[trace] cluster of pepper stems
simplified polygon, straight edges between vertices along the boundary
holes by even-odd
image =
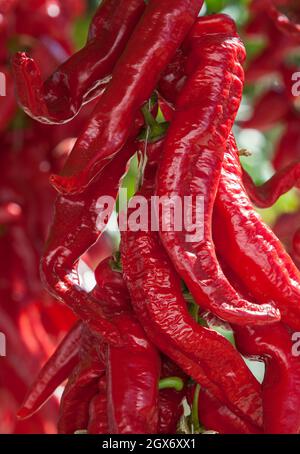
[[[14,386],[12,376],[26,387],[33,371],[20,363],[28,346],[35,370],[54,347],[45,345],[45,330],[54,343],[68,331],[41,370],[17,414],[22,430],[40,431],[45,403],[67,379],[59,406],[58,433],[70,434],[82,431],[93,434],[201,433],[208,429],[220,433],[300,433],[300,358],[293,354],[293,333],[300,331],[300,272],[273,231],[265,224],[253,206],[268,207],[298,183],[297,151],[286,145],[297,133],[296,100],[291,97],[287,54],[299,45],[300,34],[296,1],[252,1],[252,18],[246,33],[268,35],[269,45],[248,67],[245,73],[250,83],[274,72],[282,76],[282,88],[268,92],[255,106],[253,117],[240,126],[265,129],[282,120],[288,125],[274,158],[277,173],[259,188],[241,167],[233,127],[243,94],[245,50],[232,18],[222,14],[199,17],[203,0],[102,0],[91,22],[85,47],[72,54],[69,26],[75,15],[83,12],[84,1],[52,1],[50,13],[48,2],[35,0],[26,2],[0,1],[6,21],[0,31],[7,41],[13,32],[30,38],[31,52],[17,52],[11,63],[19,104],[27,114],[16,117],[27,124],[18,130],[8,128],[16,108],[14,96],[7,96],[1,127],[5,182],[1,191],[1,242],[5,248],[14,246],[13,264],[1,263],[1,290],[8,303],[0,323],[8,316],[12,331],[31,324],[31,342],[15,337],[17,357],[7,355],[6,386]],[[187,231],[142,229],[136,232],[129,228],[121,232],[120,257],[113,255],[104,231],[98,230],[98,198],[105,194],[116,198],[132,157],[137,155],[143,172],[136,192],[148,200],[154,195],[165,197],[203,196],[204,203],[204,233],[200,242],[186,242]],[[265,373],[262,385],[254,377],[241,355],[265,361]],[[83,259],[94,271],[96,286],[90,291],[84,288],[78,267]],[[222,324],[234,332],[234,346],[214,326]],[[57,403],[51,398],[47,413],[48,425],[53,422]],[[51,230],[42,253],[41,248],[50,221],[52,201],[55,207]],[[24,18],[30,3],[37,8],[41,16]],[[4,48],[1,67],[12,81]],[[42,255],[40,270],[47,297],[38,276],[38,255]],[[48,183],[48,177],[58,196]]]

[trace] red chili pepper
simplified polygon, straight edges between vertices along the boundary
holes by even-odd
[[[112,433],[121,434],[136,434],[138,433],[149,434],[158,432],[158,384],[160,373],[160,361],[158,353],[156,349],[146,337],[143,329],[131,314],[124,314],[114,317],[114,321],[124,339],[124,346],[118,347],[108,346],[107,360],[108,368],[107,376],[108,386],[108,414],[109,426]]]
[[[260,429],[234,413],[223,403],[222,403],[209,392],[201,388],[199,395],[198,406],[199,418],[205,429],[215,431],[221,434],[257,434],[262,433]]]
[[[297,4],[298,10],[294,11],[295,12],[291,11],[291,18],[287,15],[280,11],[276,5],[273,0],[265,0],[267,11],[269,15],[272,19],[279,30],[289,36],[292,36],[300,40],[300,12],[299,7]]]
[[[108,434],[109,432],[107,413],[107,390],[106,375],[99,379],[98,388],[98,393],[91,401],[89,407],[89,411],[88,434]]]
[[[242,178],[245,188],[250,199],[254,205],[260,208],[267,208],[275,204],[278,199],[294,187],[300,187],[300,162],[296,163],[293,163],[277,172],[268,180],[264,183],[258,186],[256,186],[249,174],[244,169]]]
[[[103,175],[96,179],[85,193],[78,195],[59,196],[56,200],[54,221],[41,265],[41,271],[44,282],[53,295],[70,306],[74,312],[87,322],[92,330],[110,341],[115,342],[119,340],[119,334],[113,324],[104,318],[101,309],[95,300],[80,286],[77,268],[79,258],[95,243],[101,233],[97,226],[97,219],[101,208],[97,209],[97,200],[104,195],[116,198],[118,192],[120,181],[126,170],[127,162],[136,150],[136,144],[133,142],[128,144],[112,163],[108,165]],[[109,218],[113,208],[111,205],[107,213],[107,218]]]
[[[241,64],[244,58],[244,48],[238,37],[234,22],[228,16],[220,15],[198,20],[199,38],[197,45],[201,51],[200,66],[188,80],[176,103],[176,112],[169,129],[164,149],[164,155],[158,177],[157,194],[173,203],[175,196],[183,201],[185,195],[193,196],[193,217],[196,211],[196,196],[203,198],[205,216],[203,238],[189,241],[185,240],[190,233],[184,225],[180,232],[174,224],[165,229],[160,225],[160,237],[177,270],[199,305],[210,310],[224,320],[242,324],[253,323],[266,323],[278,320],[280,316],[272,305],[260,306],[241,300],[221,271],[216,257],[211,234],[211,219],[227,138],[230,132],[239,104],[242,93],[243,72]],[[212,78],[212,68],[215,68],[216,76]]]
[[[300,257],[300,228],[299,230],[298,228],[293,237],[292,243],[293,247],[293,252],[297,255],[295,256]]]
[[[45,123],[63,123],[71,120],[85,103],[98,96],[103,89],[103,83],[105,83],[118,59],[122,53],[131,34],[145,7],[144,0],[108,0],[102,2],[91,25],[91,29],[86,46],[67,60],[43,83],[39,69],[35,61],[24,53],[18,53],[13,60],[13,64],[19,99],[24,110],[33,118]]]
[[[185,386],[181,391],[173,389],[162,389],[159,393],[159,434],[172,434],[177,432],[178,423],[183,412],[183,407],[181,404],[186,392]],[[161,379],[171,377],[173,376],[181,378],[185,384],[187,380],[186,375],[173,363],[166,358],[162,358],[162,364]]]
[[[52,184],[61,192],[69,193],[82,191],[103,169],[108,162],[123,146],[130,134],[134,117],[141,106],[150,96],[157,83],[162,72],[170,61],[191,27],[203,3],[203,0],[166,0],[162,3],[158,0],[151,0],[142,18],[129,41],[126,49],[113,72],[112,80],[97,106],[87,127],[81,134],[60,175],[52,177]]]
[[[277,324],[271,327],[239,327],[235,329],[235,337],[237,342],[237,346],[241,353],[247,356],[263,359],[266,366],[266,370],[262,388],[263,396],[264,420],[264,429],[265,433],[289,434],[296,434],[300,432],[299,398],[296,391],[300,384],[300,364],[299,357],[293,355],[293,345],[291,332],[282,324]]]
[[[256,18],[253,19],[254,23],[248,29],[250,33],[256,33],[262,30],[266,36],[268,41],[266,46],[262,51],[250,61],[246,71],[246,82],[253,83],[262,77],[266,77],[273,73],[280,72],[282,61],[300,44],[295,39],[282,33],[268,16],[267,12],[262,11],[260,14],[256,23]],[[263,28],[261,28],[263,23]]]
[[[291,109],[291,106],[288,99],[287,91],[282,89],[270,89],[259,98],[254,104],[253,108],[253,112],[250,118],[240,123],[240,125],[244,128],[258,129],[262,131],[266,131],[278,123],[286,120],[287,116]]]
[[[78,354],[82,332],[82,323],[78,322],[63,340],[57,348],[55,352],[47,362],[32,385],[29,392],[26,397],[22,406],[18,412],[18,417],[22,419],[30,417],[41,408],[59,385],[68,377],[78,362],[79,360]]]
[[[146,231],[133,232],[129,230],[122,233],[121,250],[124,276],[130,292],[133,306],[141,324],[152,342],[165,354],[181,367],[185,373],[193,378],[220,398],[224,398],[230,407],[251,421],[258,421],[261,415],[260,387],[245,365],[242,359],[226,339],[217,333],[200,326],[189,316],[185,301],[182,295],[179,277],[175,273],[170,262],[159,241],[158,235],[150,230],[150,225]],[[140,194],[148,200],[154,191],[154,184],[157,165],[154,161],[149,161],[144,177],[143,189]],[[154,156],[160,156],[159,147],[163,144],[155,143],[156,152]],[[234,375],[237,370],[239,375]]]
[[[158,352],[147,338],[142,328],[136,319],[129,304],[129,295],[121,273],[111,270],[108,259],[99,265],[96,271],[97,286],[94,294],[107,317],[112,319],[122,338],[122,346],[107,345],[107,352],[108,421],[111,433],[123,434],[138,433],[158,433],[158,384],[160,372],[160,360]]]
[[[92,399],[97,395],[98,389],[98,384],[99,380],[104,373],[105,369],[104,365],[101,361],[96,347],[92,347],[87,351],[85,353],[85,357],[74,370],[65,388],[60,405],[60,417],[58,423],[58,432],[61,434],[72,434],[78,430],[87,430],[89,419],[89,406]]]
[[[295,330],[300,328],[300,307],[299,303],[300,291],[300,274],[281,244],[269,227],[264,224],[259,215],[254,209],[247,195],[242,182],[242,172],[238,157],[238,151],[232,135],[229,140],[228,147],[223,165],[215,207],[214,216],[214,240],[217,250],[225,259],[244,284],[258,300],[261,303],[272,299],[280,310],[283,321]]]
[[[276,170],[280,170],[295,161],[300,161],[300,135],[299,124],[300,118],[297,114],[293,114],[288,120],[286,125],[285,130],[276,148],[273,160],[273,164]]]

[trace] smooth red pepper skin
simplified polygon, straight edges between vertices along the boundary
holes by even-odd
[[[55,390],[70,374],[79,361],[79,353],[80,341],[82,333],[82,323],[78,322],[63,340],[57,348],[55,352],[41,370],[36,380],[31,386],[30,390],[25,399],[20,410],[18,412],[18,417],[22,419],[30,417],[41,408],[51,396]]]
[[[57,298],[69,305],[76,314],[89,324],[91,329],[111,342],[118,342],[121,338],[114,325],[105,318],[100,306],[80,285],[77,269],[79,259],[96,241],[101,233],[98,229],[97,222],[99,211],[97,204],[98,198],[104,195],[116,198],[121,178],[126,172],[127,161],[136,151],[136,144],[133,142],[128,144],[112,163],[108,165],[105,171],[84,193],[77,195],[61,195],[56,199],[54,220],[41,264],[41,276],[50,293]]]
[[[258,186],[256,186],[249,174],[243,169],[243,183],[246,189],[248,195],[253,204],[259,208],[267,208],[275,204],[278,199],[294,187],[300,187],[300,163],[293,163],[288,166],[275,173],[271,178],[264,183]]]
[[[233,136],[231,136],[223,165],[215,206],[214,217],[214,240],[217,250],[224,258],[260,303],[266,302],[271,298],[280,310],[282,321],[297,331],[300,326],[300,273],[284,249],[281,243],[268,226],[264,224],[260,216],[253,208],[242,182],[242,172],[238,156],[238,151]]]
[[[172,264],[159,241],[157,233],[151,231],[150,226],[148,230],[135,232],[128,230],[122,233],[121,250],[124,276],[130,292],[134,309],[150,340],[165,354],[181,367],[183,371],[220,398],[224,398],[230,407],[256,424],[261,417],[261,407],[260,386],[245,365],[242,359],[226,339],[217,333],[198,325],[189,315],[181,290],[180,280],[173,269]],[[144,177],[142,195],[148,199],[154,192],[154,184],[157,166],[157,162],[149,160]]]
[[[203,238],[189,242],[185,240],[189,233],[185,227],[178,232],[172,224],[170,229],[163,229],[160,222],[160,237],[178,272],[187,285],[197,303],[202,307],[210,310],[224,320],[241,324],[274,322],[280,318],[278,311],[271,305],[259,306],[241,299],[222,273],[217,260],[211,235],[211,219],[227,138],[232,127],[242,94],[243,82],[243,70],[241,66],[245,56],[244,48],[238,37],[234,22],[227,16],[219,15],[198,20],[197,24],[199,36],[196,46],[201,54],[198,67],[188,79],[176,102],[174,117],[169,128],[164,148],[164,153],[158,176],[157,195],[171,200],[178,196],[182,201],[186,195],[192,196],[193,211],[195,214],[196,196],[203,197],[204,208]],[[193,62],[196,56],[192,55]]]
[[[127,46],[112,75],[112,79],[107,89],[95,110],[89,123],[80,136],[60,176],[53,176],[52,183],[58,191],[71,193],[81,191],[100,173],[111,158],[120,151],[129,136],[133,119],[140,107],[151,95],[157,83],[162,72],[169,63],[192,26],[203,3],[203,0],[166,0],[162,3],[158,0],[150,0],[143,16],[130,39]]]
[[[40,122],[53,124],[64,123],[71,120],[85,103],[98,96],[103,88],[103,81],[109,77],[112,70],[123,51],[128,40],[145,7],[145,0],[107,0],[102,2],[92,23],[88,41],[84,48],[73,55],[65,62],[43,83],[40,70],[34,60],[23,53],[17,54],[13,61],[13,65],[19,101],[26,113]]]
[[[238,348],[244,355],[264,360],[266,366],[266,370],[262,388],[263,396],[264,420],[264,432],[270,434],[298,434],[300,431],[299,396],[297,392],[300,385],[300,364],[299,357],[293,355],[293,350],[292,333],[282,324],[277,324],[271,327],[237,327],[235,330],[235,337]]]

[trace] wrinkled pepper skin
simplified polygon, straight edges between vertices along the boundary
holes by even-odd
[[[179,377],[183,380],[184,386],[182,390],[178,391],[174,389],[164,389],[159,391],[159,434],[172,434],[177,433],[177,429],[180,418],[183,413],[183,407],[181,404],[186,394],[186,390],[187,376],[173,363],[168,358],[162,357],[162,363],[161,378],[172,377],[174,376]]]
[[[60,414],[58,424],[58,433],[63,434],[72,434],[78,430],[85,430],[88,428],[89,416],[89,408],[91,401],[98,393],[98,383],[105,370],[105,366],[102,362],[96,346],[90,346],[85,353],[83,359],[75,368],[68,381],[63,394],[60,407]]]
[[[18,412],[18,417],[22,419],[27,418],[31,416],[40,409],[51,396],[56,389],[70,374],[79,361],[79,350],[82,333],[82,322],[77,322],[57,348],[55,352],[43,367],[34,383],[32,384],[29,392],[24,401],[21,408]]]
[[[93,293],[107,318],[112,320],[122,338],[122,345],[116,346],[108,344],[106,353],[107,381],[107,409],[108,425],[110,433],[119,434],[158,433],[158,385],[160,374],[160,355],[154,346],[147,338],[144,331],[132,311],[128,290],[121,273],[110,269],[110,258],[99,264],[95,273],[97,285]]]
[[[90,403],[89,408],[89,420],[87,429],[89,434],[108,434],[109,430],[107,414],[107,385],[106,374],[100,378],[98,385],[98,392],[93,398]]]
[[[214,212],[214,240],[217,250],[249,290],[260,303],[268,301],[272,299],[281,312],[282,321],[295,330],[300,330],[300,273],[278,239],[268,226],[264,224],[260,216],[253,208],[242,182],[242,172],[239,160],[237,147],[233,136],[231,136],[225,156]]]
[[[41,275],[44,282],[51,294],[71,307],[74,312],[87,323],[91,329],[109,341],[118,342],[120,337],[114,325],[105,319],[100,306],[80,285],[77,268],[79,259],[96,241],[102,232],[98,230],[97,221],[99,213],[97,206],[98,199],[104,195],[116,198],[121,180],[126,171],[127,162],[136,150],[136,144],[133,142],[128,145],[106,169],[103,175],[92,183],[86,192],[78,195],[59,195],[56,201],[54,220],[41,264]]]
[[[174,55],[192,26],[204,1],[202,0],[165,0],[162,4],[161,0],[150,0],[143,16],[130,39],[124,52],[113,72],[111,81],[107,89],[101,98],[85,130],[80,135],[60,175],[53,176],[51,182],[57,190],[64,193],[81,192],[102,170],[112,157],[121,150],[129,136],[135,114],[151,95],[162,73]]]
[[[270,434],[298,434],[300,431],[299,394],[297,391],[300,385],[300,361],[299,356],[293,356],[293,345],[291,332],[282,324],[281,323],[268,327],[237,327],[235,330],[235,337],[239,351],[246,356],[262,360],[265,362],[266,370],[262,387],[264,416],[264,432]]]
[[[122,314],[114,318],[115,323],[123,337],[124,346],[118,347],[108,346],[107,358],[108,414],[108,420],[111,433],[118,434],[152,434],[158,432],[158,383],[160,375],[160,358],[157,350],[147,338],[143,329],[131,314]]]
[[[241,299],[222,273],[216,257],[211,232],[212,213],[227,139],[230,132],[241,100],[243,85],[243,70],[241,65],[245,57],[245,50],[237,34],[235,24],[227,15],[216,15],[198,20],[197,25],[198,38],[195,45],[201,55],[198,66],[188,79],[176,102],[175,114],[167,134],[162,162],[158,173],[157,196],[172,199],[179,196],[182,201],[185,195],[193,196],[192,204],[193,216],[196,210],[196,196],[203,198],[203,239],[186,241],[188,233],[185,225],[179,232],[172,223],[169,228],[163,229],[164,218],[160,223],[160,238],[178,272],[188,287],[196,301],[201,307],[210,310],[224,320],[241,324],[274,322],[280,318],[278,311],[270,304],[259,306]],[[192,61],[195,66],[195,55],[192,53]]]
[[[129,38],[145,7],[145,0],[107,0],[102,2],[90,27],[89,38],[85,47],[73,55],[65,62],[43,83],[40,70],[35,61],[24,53],[19,53],[14,57],[13,66],[19,100],[22,107],[28,115],[41,122],[49,124],[56,124],[68,122],[76,115],[85,103],[98,96],[103,88],[103,81],[109,77]]]
[[[296,163],[293,163],[277,172],[268,180],[264,183],[258,186],[256,186],[249,174],[243,169],[243,184],[252,203],[259,208],[268,208],[275,204],[278,199],[294,187],[300,188],[300,162]]]
[[[212,430],[222,434],[257,434],[262,433],[261,429],[251,424],[233,412],[223,403],[222,403],[206,390],[200,388],[199,401],[199,419],[206,430]]]
[[[221,399],[225,400],[231,408],[255,424],[262,419],[261,406],[260,386],[241,358],[227,340],[216,332],[212,331],[197,324],[189,315],[185,301],[182,295],[180,279],[173,269],[172,265],[159,240],[157,232],[152,232],[149,225],[147,231],[134,232],[129,229],[122,232],[121,251],[124,277],[130,292],[133,306],[139,320],[150,340],[166,355],[180,367],[184,372]],[[140,194],[148,199],[154,192],[154,185],[157,166],[157,162],[149,160],[145,171],[143,187]],[[161,155],[158,147],[157,158]]]

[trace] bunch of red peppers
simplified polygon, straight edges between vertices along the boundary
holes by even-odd
[[[203,0],[103,0],[92,15],[85,44],[80,50],[75,50],[72,35],[74,23],[89,10],[85,0],[0,0],[0,72],[4,75],[6,94],[0,98],[0,131],[2,174],[0,193],[1,292],[0,329],[6,336],[7,355],[0,359],[0,433],[175,434],[201,434],[210,431],[222,434],[300,434],[300,357],[295,346],[300,330],[300,264],[300,216],[296,212],[294,228],[287,230],[278,225],[272,231],[255,208],[268,208],[292,188],[300,188],[300,160],[299,95],[295,94],[296,65],[290,62],[300,46],[300,8],[297,1],[253,0],[243,35],[266,38],[264,50],[245,65],[246,51],[234,20],[224,13],[203,15]],[[268,77],[278,81],[256,100],[251,118],[237,121],[239,127],[266,131],[280,123],[285,128],[273,156],[275,174],[259,187],[241,166],[240,157],[252,150],[239,150],[234,134],[245,82],[251,84]],[[127,217],[121,209],[121,191],[135,161],[137,165],[134,196],[126,206]],[[244,358],[264,363],[264,377],[259,382]],[[107,222],[116,217],[120,228],[119,248],[112,238]],[[153,228],[153,199],[165,201],[156,212],[157,229]],[[187,212],[177,214],[178,204],[188,198]],[[116,205],[100,207],[103,196],[117,201]],[[145,207],[144,216],[136,214],[137,205]]]

